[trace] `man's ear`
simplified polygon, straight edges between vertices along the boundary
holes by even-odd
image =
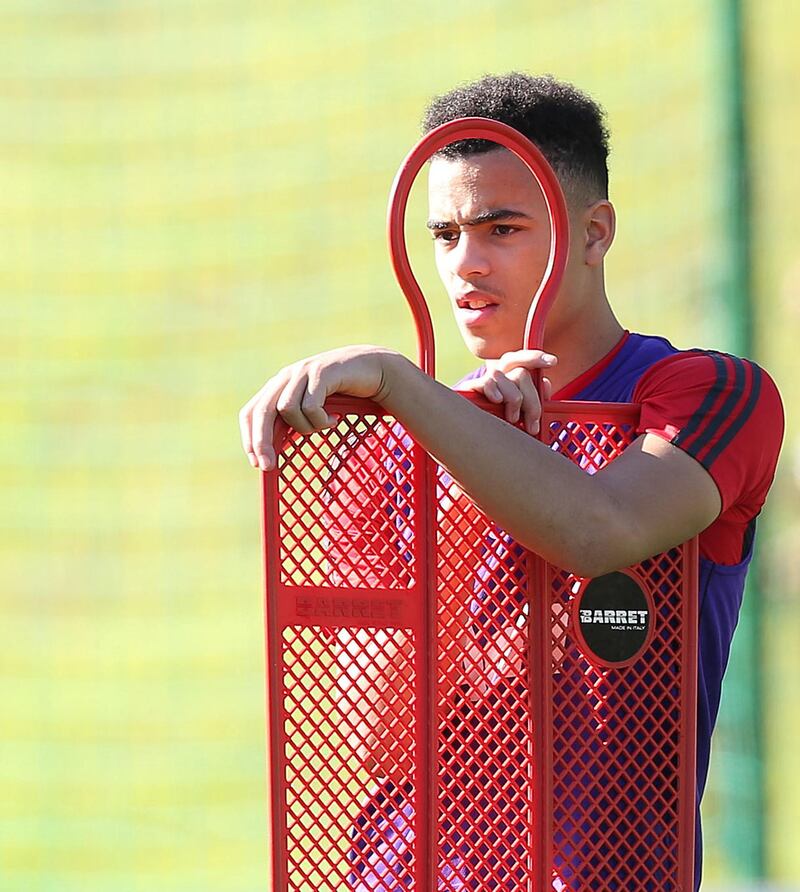
[[[597,266],[601,264],[613,241],[616,227],[616,217],[614,208],[610,201],[603,199],[588,206],[583,212],[582,219],[585,242],[584,249],[584,262],[589,266]]]

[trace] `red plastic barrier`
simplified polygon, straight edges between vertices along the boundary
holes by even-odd
[[[696,540],[629,569],[592,580],[578,578],[518,546],[474,505],[442,468],[381,408],[367,401],[336,397],[328,407],[342,418],[334,429],[306,436],[281,428],[278,468],[263,475],[266,579],[266,625],[273,890],[299,892],[477,890],[674,892],[691,889],[694,857],[697,616]],[[525,343],[540,347],[546,314],[555,295],[567,252],[566,213],[557,180],[537,149],[509,127],[481,119],[462,119],[429,133],[409,155],[395,183],[388,221],[393,261],[416,321],[422,368],[434,374],[431,319],[404,252],[403,221],[410,184],[429,155],[458,138],[489,138],[516,152],[531,168],[546,197],[553,233],[548,273],[532,303]],[[570,402],[545,404],[540,439],[591,474],[616,458],[636,435],[637,405]]]

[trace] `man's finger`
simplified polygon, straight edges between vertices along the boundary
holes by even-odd
[[[262,471],[271,470],[275,464],[275,454],[273,446],[274,430],[274,424],[277,416],[274,403],[274,397],[263,396],[253,408],[251,413],[252,441],[252,450]]]
[[[251,413],[255,398],[253,398],[239,411],[239,421],[240,435],[243,449],[250,463],[254,468],[258,466],[258,461],[252,446]]]
[[[323,430],[334,426],[337,421],[336,416],[329,415],[324,407],[325,402],[330,395],[319,368],[313,368],[308,375],[305,393],[301,401],[301,409],[304,416],[313,430]]]
[[[495,371],[494,380],[501,394],[504,405],[505,419],[510,423],[515,424],[519,421],[520,415],[524,400],[523,395],[519,388],[516,384],[503,374]]]
[[[518,389],[522,395],[522,414],[525,430],[531,434],[537,434],[540,428],[541,408],[541,402],[529,371],[521,366],[509,371],[508,377]]]
[[[499,403],[503,401],[502,393],[494,380],[491,372],[487,372],[478,378],[459,384],[457,388],[457,392],[475,392],[483,394],[490,402]]]
[[[315,429],[304,414],[302,404],[307,392],[308,378],[306,369],[298,368],[284,387],[276,400],[276,409],[279,414],[289,426],[300,433],[310,433]]]
[[[252,465],[267,470],[274,465],[275,455],[272,446],[275,417],[275,398],[291,375],[293,366],[283,369],[269,380],[245,405],[239,413],[240,432],[244,451]]]
[[[519,350],[503,354],[497,362],[495,368],[505,373],[515,368],[525,368],[529,369],[544,368],[549,368],[557,364],[557,356],[538,350]]]

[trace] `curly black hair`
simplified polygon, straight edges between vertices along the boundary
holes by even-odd
[[[596,102],[569,83],[559,81],[549,75],[535,76],[517,71],[502,75],[489,75],[433,98],[425,112],[422,123],[423,134],[458,117],[482,116],[508,124],[518,130],[536,144],[556,171],[568,192],[578,192],[591,200],[608,197],[608,172],[609,134],[604,121],[604,111]],[[497,144],[484,140],[471,139],[455,142],[440,150],[437,155],[452,159],[483,153],[497,148]]]

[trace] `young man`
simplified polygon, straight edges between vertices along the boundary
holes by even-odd
[[[567,198],[572,238],[566,271],[546,327],[545,352],[520,349],[533,285],[541,279],[550,240],[544,202],[526,167],[511,153],[490,143],[469,140],[446,148],[430,162],[429,209],[437,266],[466,345],[485,365],[466,385],[503,406],[507,423],[475,407],[394,351],[374,346],[348,346],[299,361],[277,373],[241,410],[240,421],[244,449],[252,465],[267,470],[274,466],[273,426],[278,414],[301,433],[324,429],[334,422],[323,409],[326,398],[337,392],[375,400],[445,467],[477,504],[520,544],[582,577],[593,577],[637,563],[700,534],[700,651],[698,705],[698,803],[706,780],[712,729],[717,715],[722,681],[752,550],[755,524],[773,477],[783,431],[782,407],[774,383],[753,362],[713,352],[676,350],[663,338],[628,333],[617,320],[606,297],[603,263],[615,235],[615,211],[608,199],[607,134],[599,106],[572,87],[548,78],[514,74],[483,79],[433,100],[425,116],[425,130],[462,116],[486,116],[512,125],[536,143],[556,170]],[[538,367],[546,371],[545,397],[641,403],[638,438],[616,461],[590,476],[513,425],[521,419],[529,433],[537,430],[541,404],[528,372]],[[700,845],[698,832],[697,885],[700,873]]]

